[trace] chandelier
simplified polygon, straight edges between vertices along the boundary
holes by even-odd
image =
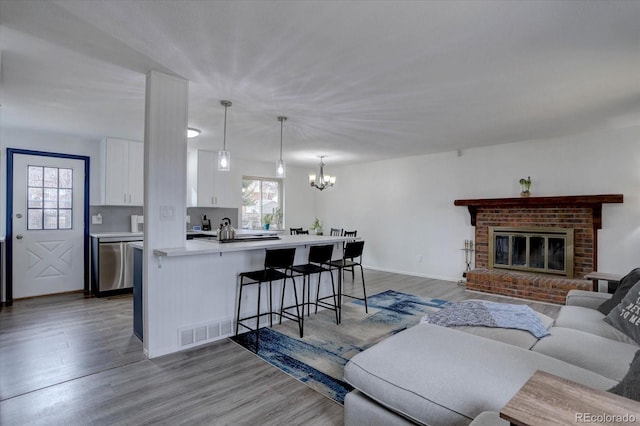
[[[325,175],[323,170],[324,166],[323,158],[326,156],[320,156],[320,170],[316,180],[316,174],[309,174],[309,182],[311,187],[314,187],[321,191],[326,188],[333,187],[336,180],[336,176]]]

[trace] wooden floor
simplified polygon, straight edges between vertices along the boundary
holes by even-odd
[[[0,425],[39,425],[66,424],[123,425],[161,424],[270,425],[294,424],[317,425],[342,425],[343,407],[324,397],[228,340],[219,341],[199,348],[150,360],[143,356],[141,343],[132,335],[132,300],[130,296],[107,298],[85,298],[81,295],[73,294],[17,301],[0,311]],[[389,289],[453,301],[471,298],[518,303],[511,299],[468,292],[454,283],[369,270],[365,272],[368,295]],[[555,318],[560,307],[532,302],[531,307]],[[345,293],[362,294],[359,279],[353,289],[348,277],[345,281]]]

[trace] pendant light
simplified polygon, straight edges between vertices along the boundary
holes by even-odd
[[[223,146],[223,150],[218,152],[218,171],[230,171],[230,153],[226,149],[226,135],[227,113],[227,108],[231,106],[233,102],[226,100],[221,100],[220,102],[222,106],[224,106],[225,110],[224,123]]]
[[[282,158],[283,144],[283,124],[288,118],[284,116],[280,116],[277,118],[279,122],[280,120],[281,126],[280,151],[280,155],[279,160],[276,164],[276,176],[283,179],[286,175],[286,169],[285,164]]]

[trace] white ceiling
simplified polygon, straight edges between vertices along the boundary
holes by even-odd
[[[1,125],[85,135],[94,139],[109,136],[143,140],[145,72],[154,69],[178,75],[190,80],[189,125],[203,130],[196,145],[213,149],[221,149],[224,110],[218,101],[229,99],[227,147],[235,156],[250,159],[276,161],[280,137],[279,115],[289,116],[284,127],[284,158],[291,164],[317,164],[317,155],[327,155],[326,163],[343,164],[575,134],[602,126],[640,126],[640,1],[333,1],[79,0],[0,0],[1,98]]]

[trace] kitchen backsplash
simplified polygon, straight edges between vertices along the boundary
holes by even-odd
[[[137,206],[90,206],[90,221],[91,219],[90,231],[92,233],[117,232],[129,232],[131,228],[131,224],[130,215],[143,215],[143,207]],[[92,217],[100,214],[102,218],[102,224],[93,224]]]
[[[129,232],[131,228],[130,215],[143,215],[143,207],[115,206],[90,206],[90,213],[91,217],[95,216],[99,214],[102,218],[102,224],[90,224],[90,233],[119,232]],[[191,220],[191,224],[185,224],[185,229],[191,229],[193,225],[201,225],[203,215],[210,219],[212,228],[216,230],[223,217],[230,217],[233,227],[238,228],[238,209],[232,208],[201,208],[193,207],[187,209],[187,214]]]
[[[187,229],[191,229],[195,225],[201,225],[203,216],[206,215],[208,220],[210,219],[212,230],[217,229],[223,218],[227,217],[231,219],[231,223],[234,228],[239,228],[238,223],[238,209],[232,208],[211,208],[191,207],[187,209],[187,215],[190,216],[190,224],[187,225]]]

